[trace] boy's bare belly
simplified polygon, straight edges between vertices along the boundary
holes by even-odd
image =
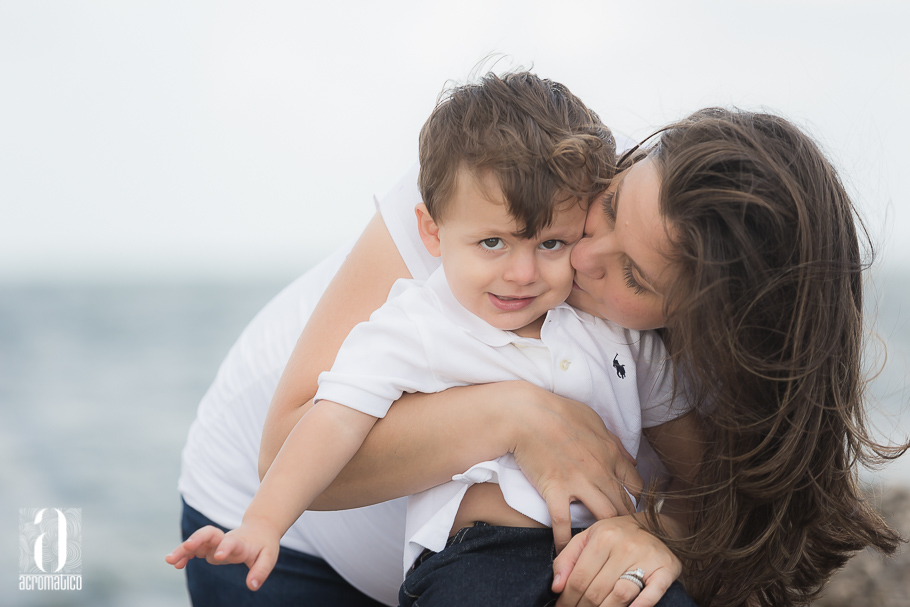
[[[450,532],[450,536],[455,534],[461,528],[473,526],[475,522],[482,521],[495,526],[545,528],[547,527],[508,506],[497,483],[479,483],[471,486],[467,491],[461,503]]]

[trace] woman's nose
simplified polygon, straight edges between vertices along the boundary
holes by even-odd
[[[603,274],[603,244],[598,237],[589,235],[584,237],[576,244],[571,253],[570,257],[571,265],[575,268],[576,272],[595,278],[600,278]]]

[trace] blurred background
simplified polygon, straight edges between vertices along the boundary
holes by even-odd
[[[182,576],[162,561],[179,539],[176,482],[182,445],[200,399],[233,341],[259,308],[291,280],[360,231],[374,211],[372,195],[384,193],[416,161],[418,132],[445,83],[466,81],[479,65],[499,71],[521,66],[567,85],[617,131],[636,138],[706,105],[774,110],[810,131],[833,160],[858,204],[875,247],[869,310],[874,340],[869,359],[875,420],[883,438],[909,435],[910,369],[910,230],[910,120],[910,46],[903,30],[910,21],[910,4],[902,1],[802,0],[748,2],[464,0],[458,3],[402,2],[65,1],[6,0],[0,6],[0,487],[0,605],[188,605]],[[83,590],[78,593],[17,591],[18,508],[56,506],[83,508]],[[909,457],[862,477],[882,495],[910,482]]]

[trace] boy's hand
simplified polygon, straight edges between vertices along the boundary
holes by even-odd
[[[204,558],[209,562],[225,535],[223,531],[216,527],[209,525],[199,529],[170,553],[164,560],[178,569],[183,569],[191,558]]]
[[[250,569],[246,581],[249,589],[254,591],[259,589],[273,569],[278,557],[280,536],[265,526],[245,522],[238,528],[226,534],[218,528],[211,526],[203,527],[195,532],[164,560],[181,570],[191,558],[205,558],[211,565],[245,563]]]

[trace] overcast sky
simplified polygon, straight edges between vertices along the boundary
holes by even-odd
[[[538,74],[563,82],[616,130],[635,137],[708,104],[775,110],[807,128],[826,149],[857,198],[885,265],[905,264],[910,255],[910,185],[910,48],[905,29],[910,20],[910,2],[802,0],[748,2],[463,0],[459,2],[303,2],[2,0],[0,14],[0,280],[246,279],[253,276],[292,277],[359,231],[373,213],[372,194],[385,192],[416,160],[417,134],[446,80],[464,81],[481,59],[495,52],[507,56],[498,65],[532,67]]]

